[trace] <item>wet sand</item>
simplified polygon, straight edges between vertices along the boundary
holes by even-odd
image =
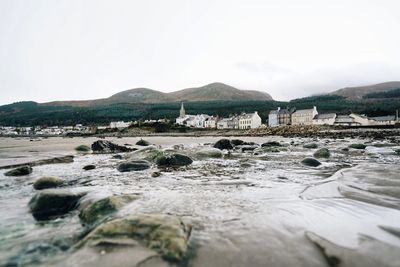
[[[191,156],[196,160],[190,166],[174,170],[162,172],[160,177],[152,178],[151,174],[157,167],[137,172],[120,173],[115,168],[122,160],[114,159],[108,154],[85,154],[74,152],[74,146],[92,144],[97,138],[50,138],[35,142],[28,139],[0,138],[0,166],[65,155],[75,155],[74,163],[37,166],[30,175],[16,178],[4,176],[5,170],[0,170],[0,265],[14,264],[22,266],[40,265],[71,266],[78,265],[95,266],[108,266],[94,257],[92,261],[80,256],[71,248],[77,235],[83,230],[75,213],[44,224],[36,222],[29,212],[27,204],[35,192],[32,186],[33,181],[42,176],[57,176],[71,182],[71,187],[89,189],[93,192],[103,194],[138,193],[141,197],[122,209],[117,215],[123,217],[131,213],[159,213],[176,215],[193,225],[187,257],[179,266],[332,266],[327,250],[333,254],[343,266],[400,266],[400,238],[384,228],[400,229],[400,156],[393,151],[400,148],[398,144],[381,141],[346,139],[341,140],[298,138],[271,137],[239,137],[245,141],[259,144],[273,140],[283,144],[278,153],[259,149],[260,153],[234,151],[220,159],[196,158],[195,153],[201,147],[208,147],[220,137],[145,137],[149,142],[164,149],[172,149]],[[317,142],[319,146],[329,148],[332,154],[329,159],[319,159],[323,164],[316,168],[304,166],[300,162],[303,158],[311,156],[316,149],[303,148],[303,144]],[[141,138],[106,138],[121,145],[135,143]],[[363,142],[369,146],[364,150],[341,150],[350,144]],[[86,164],[96,164],[96,169],[88,172],[81,170]],[[122,257],[111,258],[117,267]],[[161,262],[172,266],[176,263]]]

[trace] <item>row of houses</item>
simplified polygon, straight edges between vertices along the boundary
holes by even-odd
[[[334,113],[319,114],[315,106],[311,109],[305,109],[297,110],[293,108],[282,109],[278,107],[277,110],[270,111],[268,121],[268,125],[271,127],[282,125],[327,125],[350,126],[374,126],[393,125],[399,122],[398,114],[391,116],[374,117],[370,117],[353,113],[346,115],[338,115]]]
[[[19,135],[23,136],[38,135],[63,135],[67,134],[80,133],[82,134],[91,132],[91,128],[87,126],[81,124],[77,124],[74,126],[52,126],[46,127],[38,126],[22,127],[18,127],[8,126],[6,127],[0,126],[0,135]]]
[[[178,118],[176,118],[176,123],[180,125],[184,125],[195,128],[228,129],[250,129],[259,128],[262,124],[261,118],[256,111],[253,113],[243,113],[239,115],[235,115],[228,118],[222,118],[205,114],[191,115],[186,114],[183,103],[181,105],[180,114]]]

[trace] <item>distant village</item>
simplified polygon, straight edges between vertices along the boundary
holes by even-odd
[[[275,110],[270,110],[267,121],[264,124],[257,111],[250,113],[243,113],[226,118],[204,114],[190,115],[186,113],[183,102],[178,116],[175,121],[178,126],[202,129],[240,129],[238,130],[294,125],[309,125],[359,127],[368,126],[372,127],[377,126],[392,126],[400,123],[398,110],[395,115],[376,117],[366,117],[368,116],[353,113],[346,115],[339,115],[335,113],[331,113],[319,114],[316,106],[309,109],[304,109],[288,108],[284,109],[279,107]],[[72,126],[58,126],[44,127],[40,126],[24,127],[0,126],[0,135],[33,136],[31,135],[46,136],[94,134],[98,131],[117,130],[122,130],[135,125],[139,125],[139,121],[131,121],[127,122],[121,121],[112,121],[109,125],[101,126],[86,126],[79,124]],[[155,120],[146,120],[140,123],[148,124],[159,123],[169,123],[170,121],[166,119],[159,119]]]

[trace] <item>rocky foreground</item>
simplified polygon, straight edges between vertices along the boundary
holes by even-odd
[[[11,266],[251,266],[400,266],[400,166],[400,139],[397,135],[378,135],[353,138],[260,138],[253,141],[246,138],[224,138],[210,142],[195,142],[161,146],[140,138],[135,144],[98,140],[88,145],[77,145],[75,155],[61,156],[23,163],[3,165],[0,175],[1,206],[0,249],[0,266]]]

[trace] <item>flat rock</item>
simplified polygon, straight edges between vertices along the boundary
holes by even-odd
[[[139,171],[149,169],[151,166],[150,162],[149,162],[145,160],[133,160],[131,161],[119,164],[117,168],[118,170],[118,171],[122,172]]]
[[[137,144],[135,145],[144,146],[149,146],[150,144],[148,141],[141,139],[135,143]]]
[[[188,241],[191,230],[191,226],[184,222],[179,218],[173,215],[155,214],[137,214],[126,217],[112,220],[101,224],[89,233],[81,242],[77,247],[86,246],[95,247],[106,243],[110,246],[135,246],[139,245],[157,251],[164,259],[174,261],[180,261],[186,253],[188,245]]]
[[[307,143],[309,144],[305,144],[304,143],[303,148],[314,149],[318,148],[318,144],[314,143]]]
[[[366,145],[358,143],[353,144],[349,145],[349,148],[358,149],[365,149],[366,147]]]
[[[277,147],[282,146],[279,142],[275,141],[268,141],[270,142],[266,142],[260,145],[263,147]]]

